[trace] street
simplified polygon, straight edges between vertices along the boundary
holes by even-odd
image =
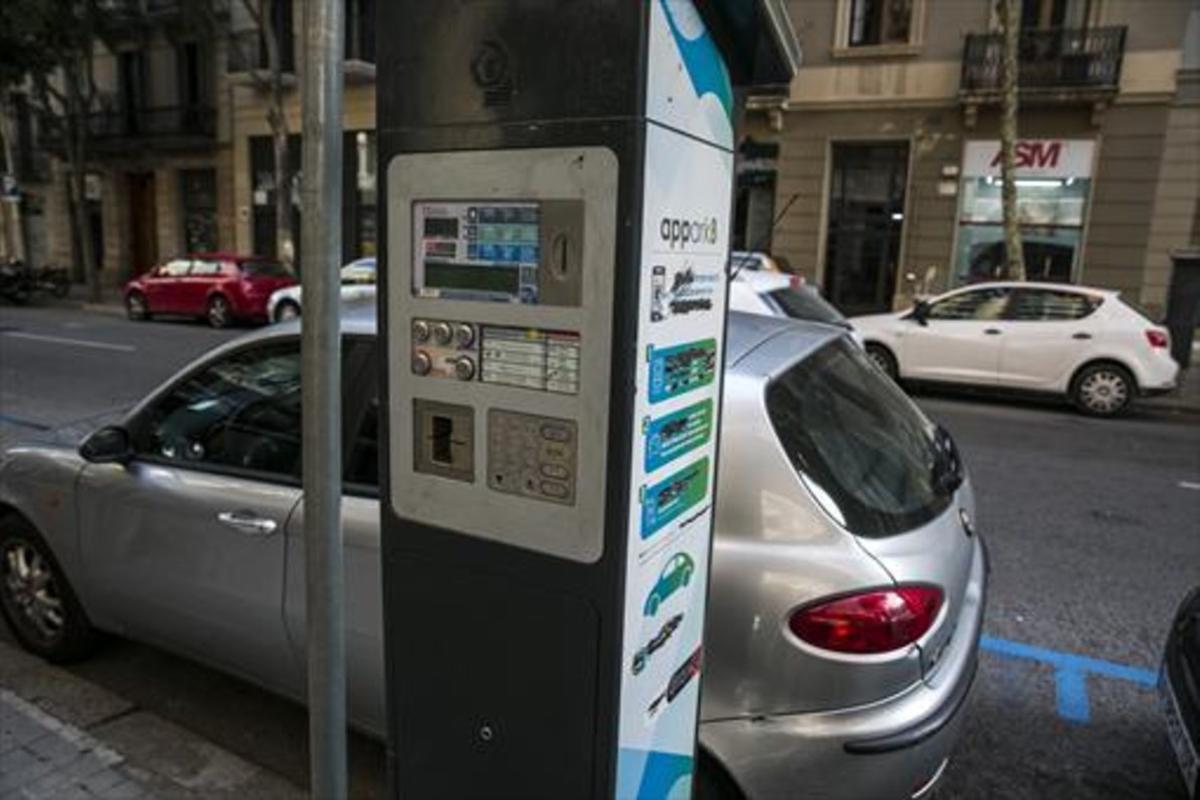
[[[1184,798],[1183,786],[1169,748],[1152,686],[1169,620],[1182,594],[1200,581],[1200,416],[1141,411],[1114,422],[1085,418],[1064,407],[938,393],[917,396],[922,408],[956,437],[967,463],[979,503],[978,527],[989,545],[992,573],[979,674],[962,741],[938,791],[941,798]],[[132,323],[112,315],[60,309],[0,307],[0,443],[9,443],[40,430],[131,403],[195,356],[241,332],[217,332],[193,322]],[[116,640],[70,671],[301,786],[307,781],[306,718],[302,709],[247,684],[150,647]],[[382,744],[352,734],[350,751],[351,789],[355,797],[383,797],[385,776]]]

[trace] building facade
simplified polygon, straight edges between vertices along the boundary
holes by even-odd
[[[804,52],[800,74],[784,92],[752,100],[743,133],[739,174],[737,244],[775,252],[849,314],[881,311],[909,304],[913,296],[999,275],[1004,262],[998,158],[1002,43],[992,0],[795,0],[790,12]],[[1193,0],[1021,0],[1018,202],[1028,277],[1117,288],[1148,307],[1161,310],[1165,301],[1172,250],[1196,240],[1200,171],[1200,74],[1184,62],[1185,41],[1200,35],[1200,9]]]
[[[268,114],[266,45],[257,18],[259,0],[108,0],[105,25],[95,48],[94,73],[100,97],[88,121],[91,144],[86,188],[88,220],[82,228],[92,239],[103,285],[115,286],[178,253],[217,250],[276,255],[274,158]],[[11,198],[0,206],[5,231],[0,256],[16,255],[38,265],[49,263],[72,265],[74,279],[84,280],[78,242],[74,237],[61,135],[52,120],[38,114],[28,94],[16,92],[9,103],[13,163],[5,170],[20,188],[20,203]],[[374,0],[346,0],[345,175],[345,251],[348,259],[375,252]],[[283,87],[283,117],[287,125],[293,237],[299,241],[301,23],[304,0],[279,0],[266,23],[277,31]]]
[[[803,66],[789,87],[750,99],[741,134],[734,239],[739,248],[772,251],[850,314],[907,305],[914,296],[994,276],[1004,262],[999,196],[1000,41],[993,0],[794,0],[789,11],[803,50]],[[1156,312],[1165,302],[1172,250],[1196,241],[1200,231],[1200,0],[1022,0],[1018,192],[1028,276],[1118,288]],[[207,248],[276,255],[275,173],[268,110],[266,46],[254,12],[260,0],[109,0],[113,23],[97,48],[96,73],[104,98],[94,115],[86,229],[97,247],[104,282],[113,286],[174,253]],[[377,237],[375,132],[375,4],[380,0],[346,0],[343,247],[345,260],[374,253]],[[27,103],[15,102],[16,172],[22,189],[21,224],[30,261],[77,264],[63,162],[54,156],[53,130],[41,130]],[[300,98],[302,0],[278,0],[269,20],[280,46],[289,156],[293,235],[299,245]],[[3,223],[11,224],[12,203],[5,203]]]
[[[229,118],[219,99],[223,88],[216,66],[222,47],[224,18],[211,7],[168,0],[109,0],[94,51],[93,68],[98,94],[87,121],[91,149],[86,180],[86,222],[78,228],[91,238],[103,283],[117,283],[181,249],[221,247],[231,216],[226,187],[231,186]],[[28,94],[17,92],[10,99],[10,128],[14,133],[14,164],[10,170],[20,187],[20,245],[15,253],[35,264],[70,264],[76,281],[84,278],[68,195],[68,170],[63,156],[64,134],[59,121],[38,111]]]

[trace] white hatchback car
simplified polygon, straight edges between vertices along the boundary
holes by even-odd
[[[784,317],[828,324],[847,330],[854,341],[862,347],[863,343],[860,335],[842,313],[820,295],[816,288],[806,284],[801,276],[765,270],[736,269],[736,264],[729,287],[729,310],[768,316]]]
[[[850,320],[863,336],[868,353],[886,372],[901,380],[963,384],[1062,395],[1086,413],[1107,417],[1124,411],[1136,397],[1166,392],[1175,387],[1179,368],[1170,356],[1168,332],[1121,298],[1116,291],[1065,284],[1011,282],[974,284],[918,303],[914,308],[895,313],[857,317]]]
[[[373,256],[355,260],[342,267],[340,280],[341,286],[340,298],[344,301],[360,300],[375,297],[376,283],[376,260]],[[302,287],[297,284],[275,292],[269,297],[267,309],[269,321],[277,323],[299,317],[301,313]]]

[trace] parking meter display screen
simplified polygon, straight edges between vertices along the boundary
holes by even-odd
[[[414,294],[423,297],[540,304],[538,276],[541,244],[541,209],[539,203],[505,202],[437,202],[414,202],[413,211],[414,235]]]

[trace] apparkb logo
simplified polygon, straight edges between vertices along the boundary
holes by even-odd
[[[718,239],[718,224],[715,218],[689,220],[663,217],[660,223],[660,236],[663,241],[668,243],[673,250],[677,246],[682,249],[691,244],[716,244]]]

